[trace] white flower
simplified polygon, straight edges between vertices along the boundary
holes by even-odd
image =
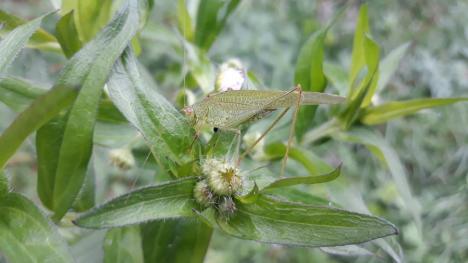
[[[133,155],[130,149],[125,148],[122,148],[118,149],[114,149],[109,152],[110,163],[115,166],[116,166],[122,170],[127,170],[131,168],[135,165],[135,160]]]
[[[211,191],[206,181],[207,180],[203,180],[196,183],[194,190],[194,197],[197,202],[198,203],[204,207],[207,207],[214,203],[215,199],[214,201],[215,196],[214,195]]]
[[[216,91],[220,91],[223,92],[229,90],[240,90],[245,80],[245,76],[244,71],[242,65],[238,59],[232,59],[221,65],[219,74],[217,75],[215,87]]]

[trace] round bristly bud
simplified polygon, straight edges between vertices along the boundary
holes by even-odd
[[[208,159],[202,166],[202,170],[207,178],[209,186],[214,193],[220,195],[231,195],[242,189],[242,181],[239,175],[239,170],[233,165],[229,163],[215,159]]]
[[[193,195],[197,203],[203,206],[203,207],[207,207],[214,203],[214,199],[215,197],[213,193],[211,191],[206,181],[207,180],[203,180],[198,182],[195,186]]]
[[[236,206],[234,200],[229,196],[223,196],[217,207],[219,213],[223,218],[228,219],[233,216],[236,211]]]
[[[240,90],[245,80],[245,75],[243,67],[241,62],[237,59],[231,59],[224,63],[220,67],[219,72],[216,78],[215,89],[217,91],[221,91],[221,92],[229,90]]]
[[[130,149],[126,148],[122,148],[118,149],[114,149],[109,152],[109,155],[110,163],[115,166],[122,170],[127,170],[131,168],[135,165],[135,160],[133,155]]]

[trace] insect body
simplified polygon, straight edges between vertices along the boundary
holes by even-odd
[[[336,104],[343,102],[344,98],[339,96],[330,94],[313,92],[302,92],[298,86],[295,89],[287,92],[281,91],[245,90],[232,90],[211,94],[199,102],[191,106],[184,108],[184,112],[193,119],[197,132],[204,127],[217,128],[224,130],[237,130],[240,125],[260,119],[264,117],[273,111],[283,108],[289,108],[296,105],[299,101],[299,105]]]
[[[339,96],[330,94],[313,92],[303,92],[300,86],[296,86],[295,88],[287,92],[281,91],[243,90],[231,90],[210,94],[201,101],[183,109],[186,115],[192,118],[197,135],[205,127],[213,128],[216,132],[218,129],[235,132],[240,137],[240,130],[239,126],[261,119],[270,113],[278,109],[284,109],[279,115],[259,138],[239,157],[238,162],[247,154],[251,151],[256,144],[272,129],[291,107],[295,106],[296,109],[294,113],[288,141],[281,171],[281,175],[283,175],[285,167],[297,117],[298,110],[301,105],[334,104],[338,104],[344,102],[346,98]],[[238,140],[238,149],[240,145],[240,140]]]

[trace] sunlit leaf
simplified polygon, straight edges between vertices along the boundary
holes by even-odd
[[[194,30],[192,24],[192,20],[186,6],[185,0],[178,0],[177,9],[178,28],[179,30],[182,34],[188,41],[192,41],[194,36]]]
[[[33,35],[32,35],[27,44],[28,47],[57,52],[61,52],[60,48],[55,37],[43,29],[38,27]],[[0,28],[0,37],[5,37],[6,34],[12,31],[18,27],[27,23],[27,21],[6,12],[0,9],[0,25],[4,26]]]
[[[370,107],[364,110],[361,117],[361,122],[367,125],[374,125],[384,123],[392,119],[412,114],[416,112],[421,110],[435,107],[448,105],[459,102],[468,101],[468,98],[425,98],[421,99],[417,99],[405,101],[395,101],[386,103],[376,106]]]
[[[163,262],[186,263],[202,263],[209,245],[212,232],[212,229],[196,219],[190,219],[183,218],[179,219],[152,222],[142,225],[143,242],[143,246],[145,262]]]
[[[104,242],[104,263],[131,263],[133,262],[138,263],[143,262],[143,252],[141,246],[142,242],[140,234],[140,228],[137,226],[128,227],[116,228],[109,230],[106,235]]]
[[[277,188],[281,188],[290,186],[308,184],[314,184],[323,183],[331,181],[335,179],[340,175],[341,167],[342,166],[338,166],[335,170],[329,173],[324,174],[316,176],[301,176],[289,177],[278,179],[270,184],[264,188],[263,189],[265,190]]]
[[[74,11],[70,11],[70,12],[66,14],[57,22],[56,27],[56,33],[57,39],[60,44],[65,55],[69,58],[73,56],[76,52],[80,50],[82,46],[82,42],[80,41],[74,18]]]
[[[94,209],[78,218],[75,222],[78,226],[90,228],[105,228],[130,225],[145,222],[151,220],[166,219],[180,217],[194,216],[192,209],[197,207],[193,198],[193,189],[197,180],[195,177],[190,177],[179,180],[139,189],[116,198]]]
[[[80,37],[80,40],[84,43],[86,43],[92,39],[107,23],[111,15],[112,0],[103,0],[99,1],[91,0],[82,0],[78,1],[75,1],[75,5],[74,7],[76,12],[74,16],[76,27]]]
[[[360,72],[366,63],[365,54],[366,53],[364,45],[365,40],[366,36],[369,32],[368,11],[368,4],[362,4],[359,11],[358,20],[356,24],[354,37],[353,44],[353,48],[351,62],[351,67],[349,73],[349,79],[350,95],[352,92],[352,90],[356,80]]]
[[[375,91],[377,85],[378,77],[378,68],[380,55],[380,49],[377,43],[373,39],[366,35],[363,44],[365,53],[364,56],[368,71],[366,75],[359,85],[347,98],[351,98],[348,103],[348,104],[342,113],[341,117],[344,122],[344,128],[349,128],[354,121],[358,118],[360,112],[360,108],[367,106],[370,102],[372,95]]]
[[[21,195],[14,193],[10,193],[0,199],[0,254],[4,255],[8,262],[73,262],[65,244],[66,243],[58,234],[51,224],[33,203]]]
[[[247,239],[270,243],[316,247],[345,245],[359,243],[391,235],[397,234],[398,230],[390,223],[380,218],[327,207],[315,206],[284,202],[263,196],[254,203],[248,204],[237,203],[237,209],[234,215],[227,220],[222,218],[217,219],[219,227],[226,233],[243,239]]]

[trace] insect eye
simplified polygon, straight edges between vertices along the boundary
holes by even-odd
[[[193,116],[194,114],[193,108],[190,106],[186,106],[188,107],[184,107],[182,110],[183,113],[187,116]]]

